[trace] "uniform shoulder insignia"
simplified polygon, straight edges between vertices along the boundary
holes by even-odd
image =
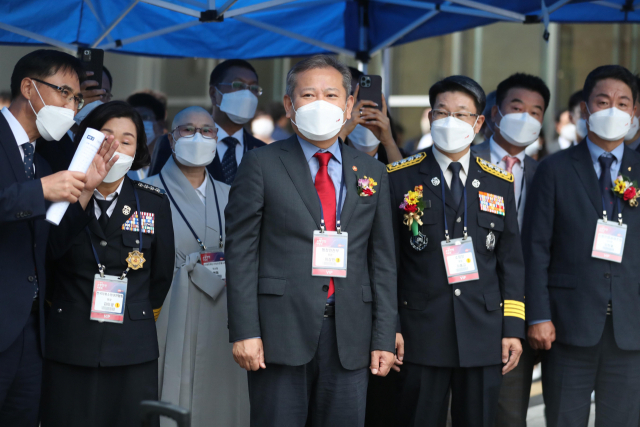
[[[513,174],[506,171],[498,167],[491,163],[484,160],[477,156],[477,162],[484,171],[492,175],[496,176],[509,182],[514,182],[514,178]]]
[[[421,152],[400,160],[387,165],[387,172],[391,173],[392,172],[411,166],[418,164],[424,160],[427,157],[427,153]]]
[[[136,186],[141,189],[145,190],[158,195],[162,195],[165,194],[165,190],[159,188],[152,185],[147,184],[143,182],[136,182]]]

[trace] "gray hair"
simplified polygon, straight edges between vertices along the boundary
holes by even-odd
[[[293,99],[293,93],[295,89],[297,81],[297,74],[313,69],[333,68],[342,74],[343,80],[343,86],[348,97],[351,91],[351,73],[348,67],[339,61],[334,57],[327,55],[317,55],[299,62],[287,73],[286,88],[286,94]]]

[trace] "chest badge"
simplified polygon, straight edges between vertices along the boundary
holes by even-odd
[[[435,178],[432,178],[431,182],[433,186],[438,186],[440,183],[440,181],[438,177],[433,177]]]
[[[472,183],[473,187],[475,188],[479,188],[480,184],[480,181],[476,179],[474,179]]]
[[[135,251],[129,252],[129,256],[126,259],[129,268],[133,270],[137,270],[143,267],[144,262],[146,261],[142,253],[138,250],[133,250]]]
[[[123,208],[122,213],[125,215],[129,215],[131,212],[131,207],[130,207],[127,205],[126,204]]]
[[[492,231],[490,231],[486,238],[486,246],[487,250],[492,251],[496,248],[495,247],[496,241],[495,236]]]
[[[420,232],[419,231],[417,235],[411,236],[410,240],[410,244],[413,249],[417,251],[421,251],[425,249],[427,247],[428,243],[428,239],[425,235]]]

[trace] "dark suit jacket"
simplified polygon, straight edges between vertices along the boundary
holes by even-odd
[[[463,237],[464,217],[464,205],[455,206],[448,186],[441,178],[441,170],[430,148],[423,153],[427,156],[420,163],[390,172],[393,221],[397,253],[398,297],[401,329],[405,342],[405,361],[428,366],[453,367],[474,367],[501,364],[502,337],[524,338],[524,319],[503,312],[503,301],[508,307],[524,303],[524,266],[515,205],[514,188],[512,183],[481,170],[472,152],[468,176],[466,177],[468,232],[473,241],[480,279],[452,285],[448,284],[441,243],[445,238],[444,214],[446,213],[451,238]],[[421,230],[428,240],[427,248],[417,252],[410,244],[411,232],[403,222],[404,211],[399,208],[406,193],[418,185],[422,185],[425,204]],[[505,216],[480,210],[479,191],[504,197]],[[486,247],[486,238],[491,231],[495,237],[495,249],[491,251]],[[446,205],[442,200],[442,185],[446,186]],[[472,185],[477,179],[479,186]]]
[[[637,268],[640,263],[640,239],[636,238],[640,230],[640,211],[621,200],[623,219],[628,228],[622,264],[591,257],[597,220],[602,218],[602,201],[599,185],[587,144],[583,142],[553,155],[541,162],[536,173],[526,207],[523,229],[526,272],[527,319],[532,321],[550,319],[555,323],[557,341],[564,344],[587,347],[596,345],[602,336],[607,316],[607,306],[611,296],[615,338],[618,346],[625,350],[640,350],[640,287]],[[625,147],[620,173],[640,181],[640,153]]]
[[[153,154],[148,176],[157,175],[172,154],[169,142],[168,135],[164,135],[158,142]],[[208,171],[209,171],[214,179],[219,181],[224,182],[224,177],[221,165],[221,160],[217,154],[212,163],[207,166]],[[244,143],[247,151],[267,145],[265,143],[252,136],[245,128],[243,132]],[[223,142],[218,141],[218,145]]]
[[[314,230],[320,230],[320,205],[308,165],[299,142],[295,136],[246,153],[230,192],[229,202],[225,210],[229,326],[231,342],[259,336],[263,339],[266,363],[299,366],[311,361],[316,351],[327,297],[329,278],[311,276],[312,238]],[[335,278],[336,312],[336,327],[339,357],[344,368],[353,370],[369,366],[371,350],[394,351],[396,315],[396,277],[387,171],[380,162],[341,143],[346,195],[341,219],[342,230],[348,232],[349,241],[347,278]],[[357,178],[365,175],[374,178],[377,183],[375,195],[361,198],[357,192]],[[367,250],[370,243],[374,249],[370,255]],[[369,274],[369,265],[373,265],[373,275]]]
[[[175,258],[174,237],[169,199],[160,189],[125,178],[121,193],[105,230],[102,229],[95,217],[93,201],[88,205],[86,213],[76,221],[54,228],[51,233],[50,246],[55,258],[55,268],[51,275],[53,290],[52,303],[47,325],[46,358],[63,363],[91,367],[132,365],[154,360],[159,356],[154,311],[160,309],[171,284]],[[85,229],[88,225],[94,247],[102,264],[106,266],[105,274],[119,276],[127,267],[126,259],[131,251],[138,249],[139,233],[122,229],[122,225],[136,212],[136,202],[133,190],[135,185],[139,198],[141,211],[155,214],[154,234],[143,234],[142,252],[146,260],[141,269],[129,271],[123,324],[101,323],[89,319],[94,277],[98,271],[89,236]],[[74,236],[71,240],[63,241],[60,236]],[[125,205],[130,207],[126,215],[123,210]]]
[[[34,156],[36,179],[27,180],[20,152],[10,127],[5,118],[0,113],[0,278],[0,297],[4,303],[0,312],[0,353],[9,347],[23,329],[31,310],[34,293],[34,282],[37,274],[39,290],[41,347],[44,351],[44,321],[43,308],[46,290],[45,257],[50,226],[44,219],[50,203],[45,201],[40,178],[51,174],[51,169],[46,161],[36,152]],[[74,221],[83,211],[78,203],[70,206],[61,224]]]
[[[525,183],[527,190],[527,194],[529,194],[528,190],[531,186],[533,182],[533,178],[539,162],[527,155],[525,155],[524,171],[525,173]],[[489,162],[492,162],[489,140],[487,140],[479,144],[471,147],[472,152],[477,156]]]
[[[35,150],[47,161],[50,166],[53,173],[56,173],[68,169],[76,150],[76,146],[68,134],[65,134],[60,141],[47,141],[40,137],[37,141]]]

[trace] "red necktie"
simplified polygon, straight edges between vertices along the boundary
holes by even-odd
[[[335,188],[328,172],[328,164],[333,154],[327,152],[321,153],[319,152],[314,155],[318,160],[319,164],[319,169],[315,178],[315,186],[321,202],[325,223],[325,229],[328,231],[336,231],[336,197]],[[335,290],[334,285],[334,279],[330,278],[328,297],[334,294]]]

